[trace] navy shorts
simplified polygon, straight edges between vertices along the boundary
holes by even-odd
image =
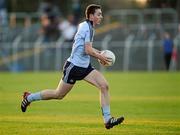
[[[76,66],[72,63],[68,61],[66,61],[63,68],[63,76],[62,80],[67,83],[71,84],[75,84],[76,80],[81,80],[85,78],[90,72],[94,70],[94,69],[91,65],[90,63],[89,66],[86,68]]]

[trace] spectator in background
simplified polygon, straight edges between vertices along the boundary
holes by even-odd
[[[10,14],[9,26],[12,28],[15,28],[17,25],[16,18],[16,14]]]
[[[6,28],[6,26],[1,27],[1,22],[0,25],[0,34],[1,32],[3,36],[1,36],[3,42],[12,42],[18,34],[20,31],[21,30],[17,27],[16,18],[16,14],[13,13],[9,14],[9,20]]]
[[[16,39],[15,38],[19,35],[18,34],[22,32],[22,27],[18,26],[17,23],[17,19],[16,14],[12,13],[13,14],[10,14],[9,22],[9,26],[8,30],[9,28],[8,33],[8,41],[12,41]]]
[[[164,58],[166,69],[167,70],[169,70],[169,68],[171,60],[173,49],[174,43],[173,45],[173,40],[171,38],[169,33],[167,32],[165,32],[164,35],[163,44]]]
[[[74,25],[73,21],[74,23],[74,16],[70,14],[70,16],[69,14],[66,21],[66,19],[61,22],[60,21],[59,28],[60,32],[61,30],[62,35],[65,40],[65,42],[73,42],[74,36],[76,32],[77,28],[77,27],[78,26]]]
[[[46,52],[43,59],[42,58],[42,63],[44,63],[43,67],[45,68],[43,69],[48,69],[49,67],[49,61],[48,63],[47,59],[53,59],[53,55],[55,50],[55,48],[52,48],[50,43],[53,43],[52,45],[56,45],[53,42],[55,42],[59,39],[60,35],[60,32],[58,28],[59,21],[57,17],[58,16],[52,15],[54,14],[50,15],[45,14],[41,16],[41,25],[42,23],[41,33],[43,38],[42,43],[45,45],[47,45],[46,50]]]
[[[27,41],[29,40],[30,36],[30,35],[32,31],[30,31],[30,28],[32,24],[31,25],[32,21],[31,23],[31,18],[27,16],[26,16],[24,20],[24,26],[23,35]]]
[[[179,40],[180,42],[180,23],[178,26],[178,32],[175,39],[174,40],[174,44],[173,48],[172,57],[171,63],[170,70],[175,71],[177,70],[178,60],[178,47],[180,44]]]
[[[45,14],[40,17],[41,25],[40,34],[41,34],[43,38],[43,42],[48,42],[48,34],[46,34],[47,32],[46,31],[46,27],[49,27],[47,26],[51,23],[50,22],[47,15]]]
[[[0,26],[3,25],[7,25],[7,13],[6,4],[6,0],[0,0]]]
[[[178,35],[180,35],[180,23],[178,26]]]
[[[60,36],[60,33],[58,29],[58,22],[59,24],[58,19],[57,17],[53,15],[49,15],[49,16],[46,14],[45,14],[41,16],[41,24],[42,26],[41,33],[43,36],[43,42],[47,43],[57,41]]]
[[[44,0],[44,1],[40,3],[38,10],[38,13],[39,11],[40,15],[44,15],[44,14],[48,15],[48,16],[53,14],[55,16],[61,16],[61,13],[58,7],[55,5],[53,0]]]
[[[47,42],[46,43],[57,41],[60,36],[60,31],[58,30],[59,18],[61,15],[59,8],[56,6],[53,0],[44,0],[40,5],[38,10],[41,16],[41,24],[42,26],[41,33],[43,36],[43,42]]]
[[[74,20],[73,21],[74,25],[78,25],[81,15],[81,10],[80,1],[78,0],[73,0],[72,3],[72,8],[73,12],[72,10],[74,16]]]

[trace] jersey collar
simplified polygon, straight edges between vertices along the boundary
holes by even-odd
[[[95,27],[93,25],[93,21],[91,21],[88,19],[86,19],[87,22],[91,22],[89,23],[93,26],[91,27]]]

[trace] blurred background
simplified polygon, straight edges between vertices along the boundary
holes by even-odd
[[[101,50],[108,49],[113,51],[116,56],[116,63],[111,67],[105,68],[99,65],[99,64],[96,60],[92,58],[92,63],[98,70],[117,71],[175,71],[180,70],[180,55],[178,54],[180,51],[180,0],[65,0],[38,0],[34,1],[30,0],[0,0],[0,71],[20,72],[25,71],[57,71],[62,69],[64,62],[70,55],[73,38],[78,26],[78,23],[84,20],[84,11],[87,5],[93,3],[102,5],[103,15],[104,16],[103,23],[97,27],[94,42],[94,47]]]

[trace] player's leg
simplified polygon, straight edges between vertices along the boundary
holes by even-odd
[[[49,90],[49,89],[41,91],[41,94],[42,100],[57,99],[63,99],[68,92],[72,89],[73,85],[74,84],[65,83],[64,81],[60,80],[60,81],[57,88],[54,90]]]
[[[99,71],[95,70],[91,71],[84,79],[86,81],[95,86],[99,89],[100,89],[100,102],[102,110],[104,120],[106,128],[108,129],[114,127],[112,126],[117,125],[121,123],[124,119],[123,117],[120,117],[116,119],[113,117],[111,117],[110,110],[110,101],[109,88],[108,83],[104,77]]]
[[[63,99],[68,92],[72,89],[73,85],[74,84],[69,84],[64,82],[64,81],[61,80],[59,83],[57,88],[55,89],[49,89],[43,90],[39,92],[33,93],[32,94],[27,92],[24,93],[23,98],[21,105],[21,108],[22,112],[25,112],[27,108],[27,107],[31,102],[41,100],[59,99]]]
[[[108,84],[106,80],[102,74],[96,70],[94,70],[90,72],[84,79],[84,80],[97,87],[100,91],[100,102],[104,116],[104,120],[106,123],[109,119],[110,117],[111,119],[110,110],[110,101],[109,90],[108,92],[109,88]]]
[[[23,99],[21,103],[21,109],[24,113],[25,112],[27,107],[31,102],[39,100],[43,100],[56,99],[62,99],[72,88],[76,81],[73,77],[72,79],[73,75],[72,76],[74,68],[74,67],[70,62],[66,62],[63,69],[63,76],[62,80],[60,80],[58,87],[55,89],[48,89],[40,91],[41,92],[34,93],[30,94],[32,93],[25,92],[23,96]]]
[[[96,70],[94,70],[90,72],[84,79],[86,81],[95,86],[99,89],[100,89],[100,100],[101,106],[105,106],[109,105],[110,98],[109,95],[109,87],[108,83],[102,74]]]

